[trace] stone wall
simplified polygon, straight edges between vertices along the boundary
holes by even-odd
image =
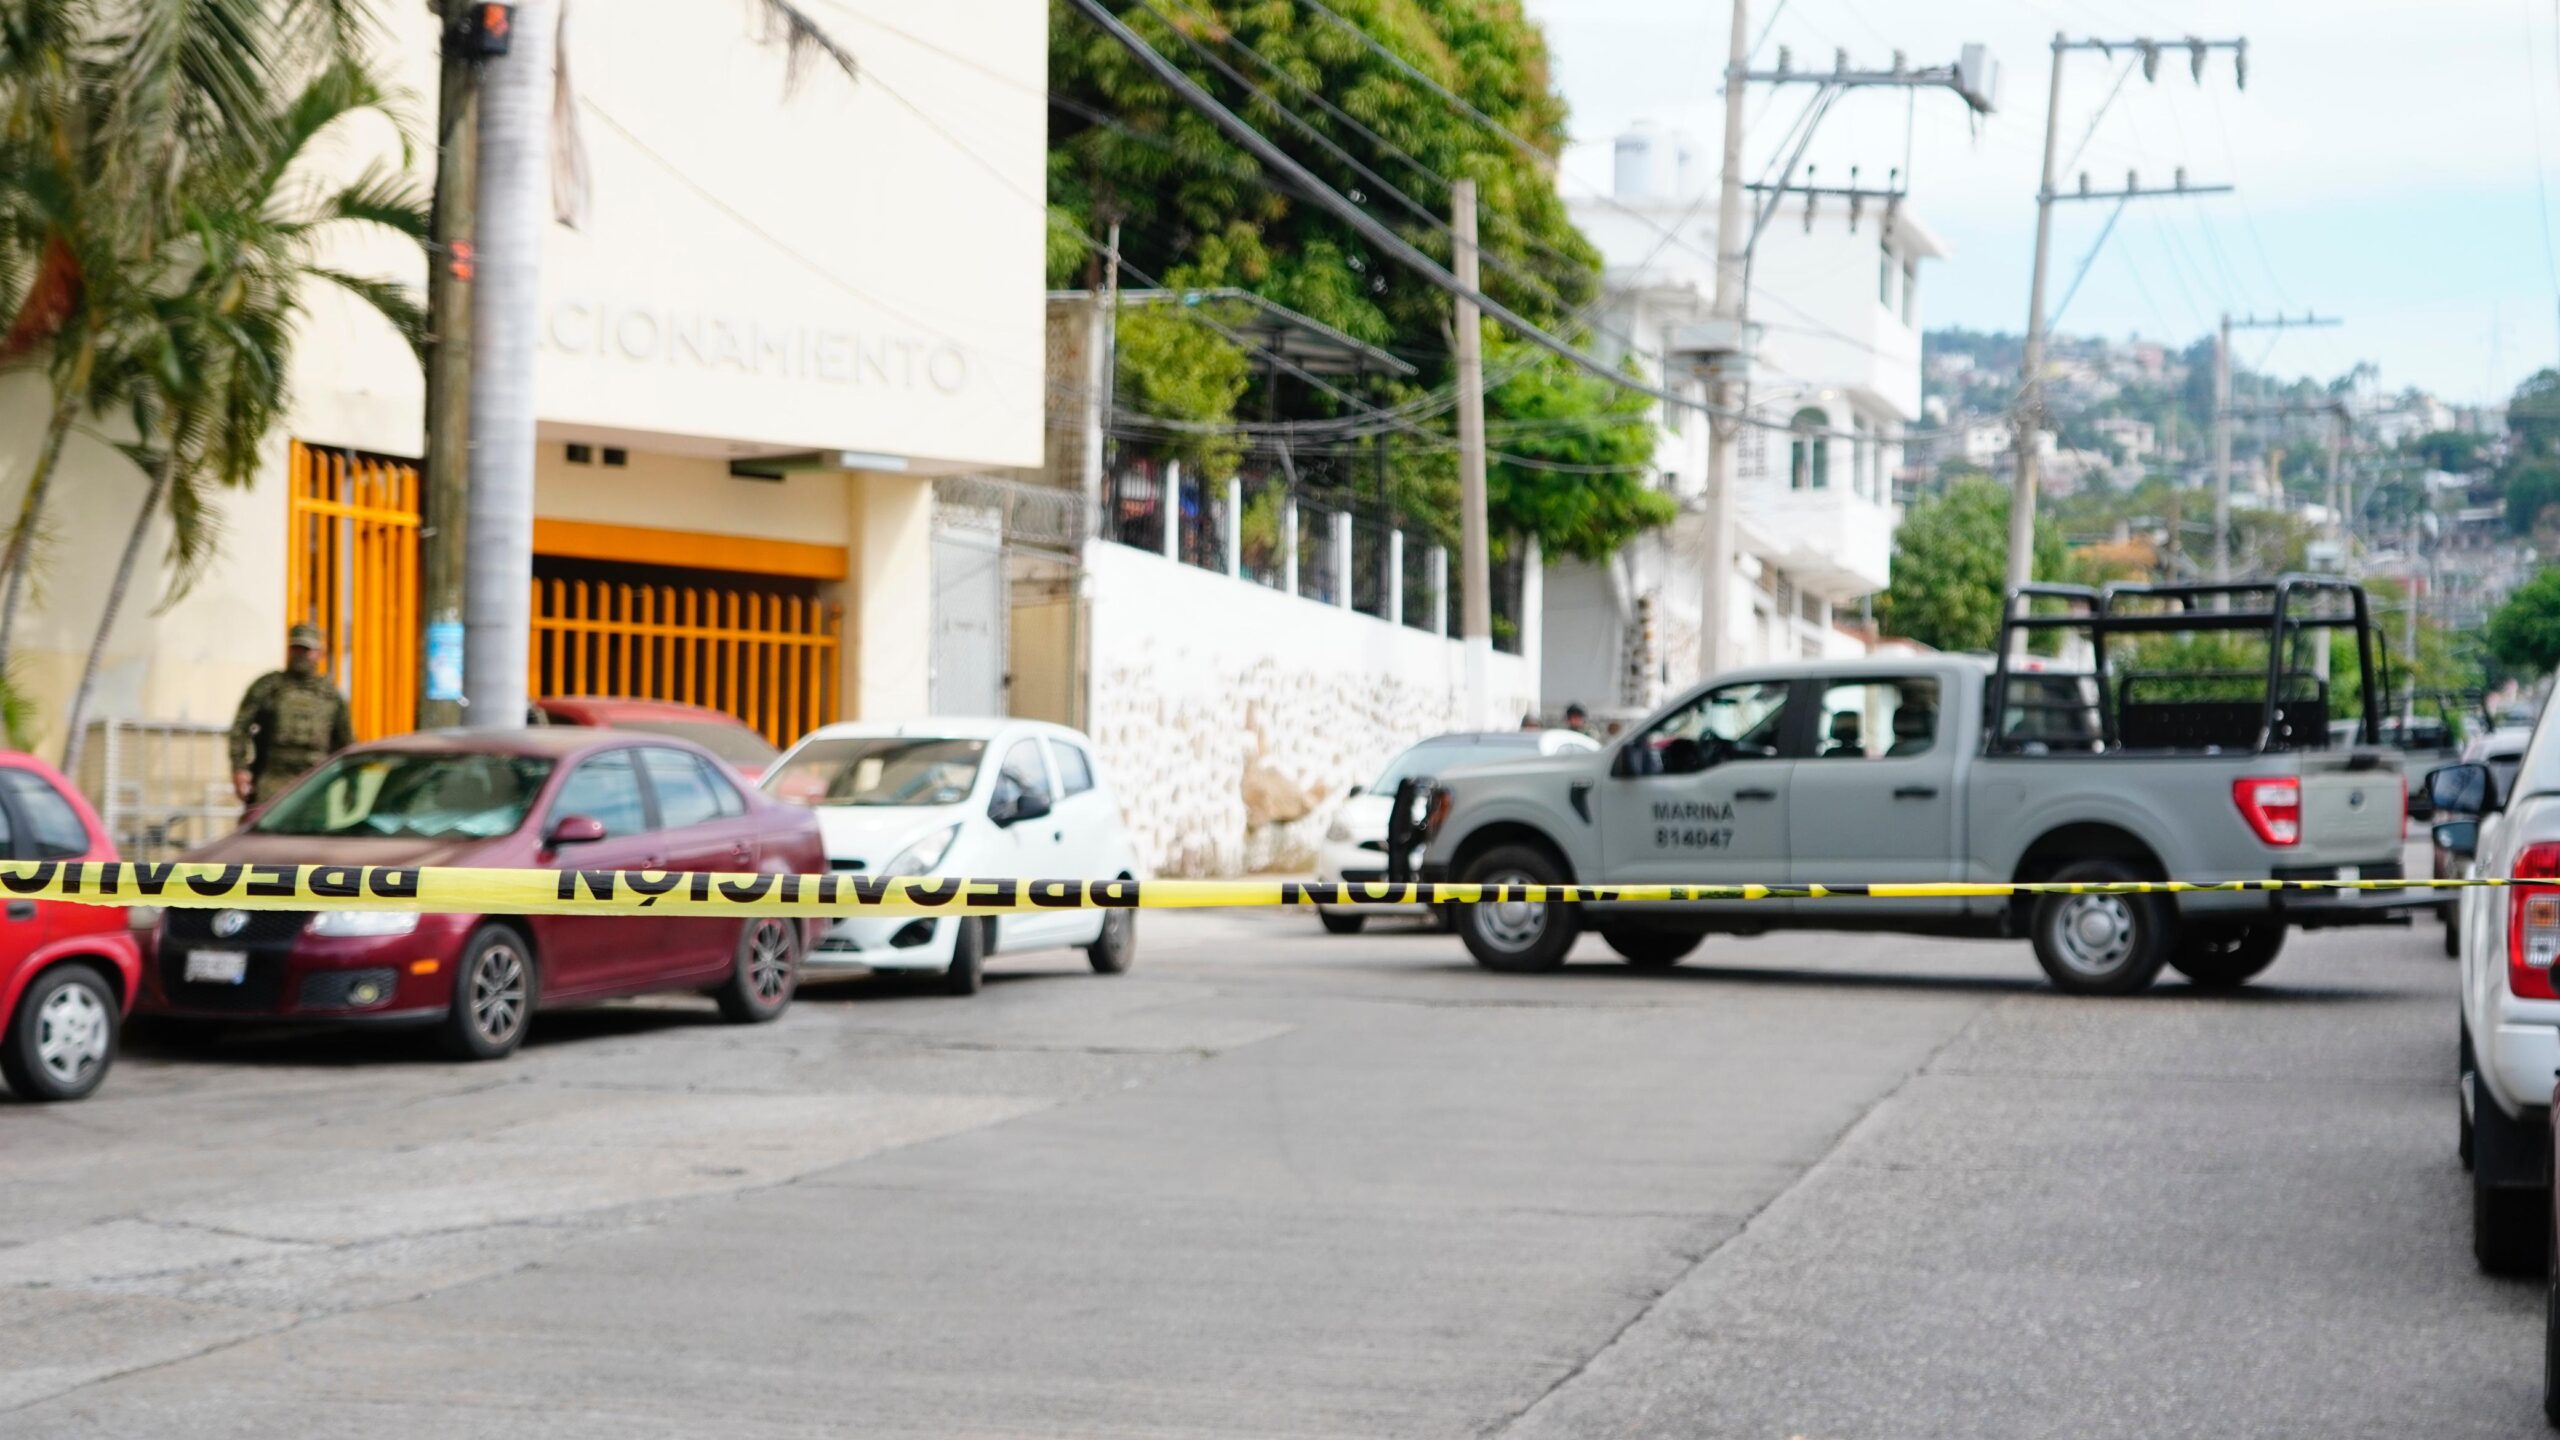
[[[1351,787],[1371,780],[1395,752],[1426,736],[1464,727],[1461,647],[1457,642],[1097,540],[1085,547],[1091,621],[1090,730],[1108,779],[1119,795],[1142,863],[1152,875],[1196,877],[1308,869],[1330,814]],[[1519,657],[1495,654],[1491,672],[1500,728],[1510,728],[1538,704],[1534,667]]]

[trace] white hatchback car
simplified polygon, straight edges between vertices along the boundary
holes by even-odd
[[[1459,732],[1430,737],[1397,754],[1372,784],[1356,788],[1338,809],[1318,853],[1316,880],[1330,883],[1386,880],[1387,876],[1387,835],[1395,792],[1406,778],[1439,776],[1464,765],[1597,750],[1598,740],[1574,730],[1549,729],[1502,732]],[[1362,906],[1357,909],[1318,907],[1319,919],[1330,934],[1357,934],[1372,915],[1422,915],[1424,906]]]
[[[1097,775],[1088,737],[1064,727],[1022,719],[935,719],[902,724],[837,723],[812,732],[772,763],[759,783],[771,797],[815,812],[830,865],[839,873],[925,877],[1103,880],[1138,877],[1118,803]],[[1082,948],[1097,973],[1121,973],[1134,957],[1134,911],[1077,909],[980,917],[855,916],[837,920],[803,960],[804,981],[832,973],[913,972],[942,974],[950,994],[975,993],[988,957],[1043,949]]]

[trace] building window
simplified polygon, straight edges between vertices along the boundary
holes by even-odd
[[[1915,325],[1915,300],[1917,277],[1917,258],[1905,260],[1902,267],[1902,281],[1900,317],[1905,326]]]
[[[1828,427],[1828,416],[1820,408],[1808,407],[1796,412],[1791,422],[1794,433],[1790,446],[1791,488],[1799,490],[1828,488],[1828,437],[1821,432]]]
[[[1853,416],[1852,491],[1862,499],[1871,496],[1870,483],[1871,442],[1868,423],[1863,416]]]
[[[1896,272],[1896,264],[1889,246],[1880,242],[1879,254],[1878,293],[1879,304],[1890,310],[1893,305],[1893,283]]]

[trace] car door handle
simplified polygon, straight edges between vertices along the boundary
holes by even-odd
[[[6,918],[11,921],[30,921],[37,917],[38,911],[36,902],[29,900],[11,900],[6,907]]]
[[[1894,789],[1893,796],[1897,799],[1921,799],[1934,798],[1940,793],[1935,786],[1906,785]]]
[[[1748,788],[1735,791],[1735,800],[1740,801],[1771,801],[1777,799],[1777,794],[1774,790],[1755,788]]]

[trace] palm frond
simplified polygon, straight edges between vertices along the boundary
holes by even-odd
[[[786,64],[786,87],[797,86],[809,65],[824,59],[850,80],[859,80],[861,70],[854,54],[791,0],[748,0],[762,27],[761,42],[782,47]]]
[[[328,219],[355,221],[383,226],[425,244],[429,237],[429,205],[424,186],[410,178],[379,165],[369,168],[353,182],[327,196],[319,210]]]
[[[422,303],[413,291],[404,285],[315,265],[309,272],[313,277],[329,282],[354,295],[388,322],[423,360],[429,333],[428,317]]]

